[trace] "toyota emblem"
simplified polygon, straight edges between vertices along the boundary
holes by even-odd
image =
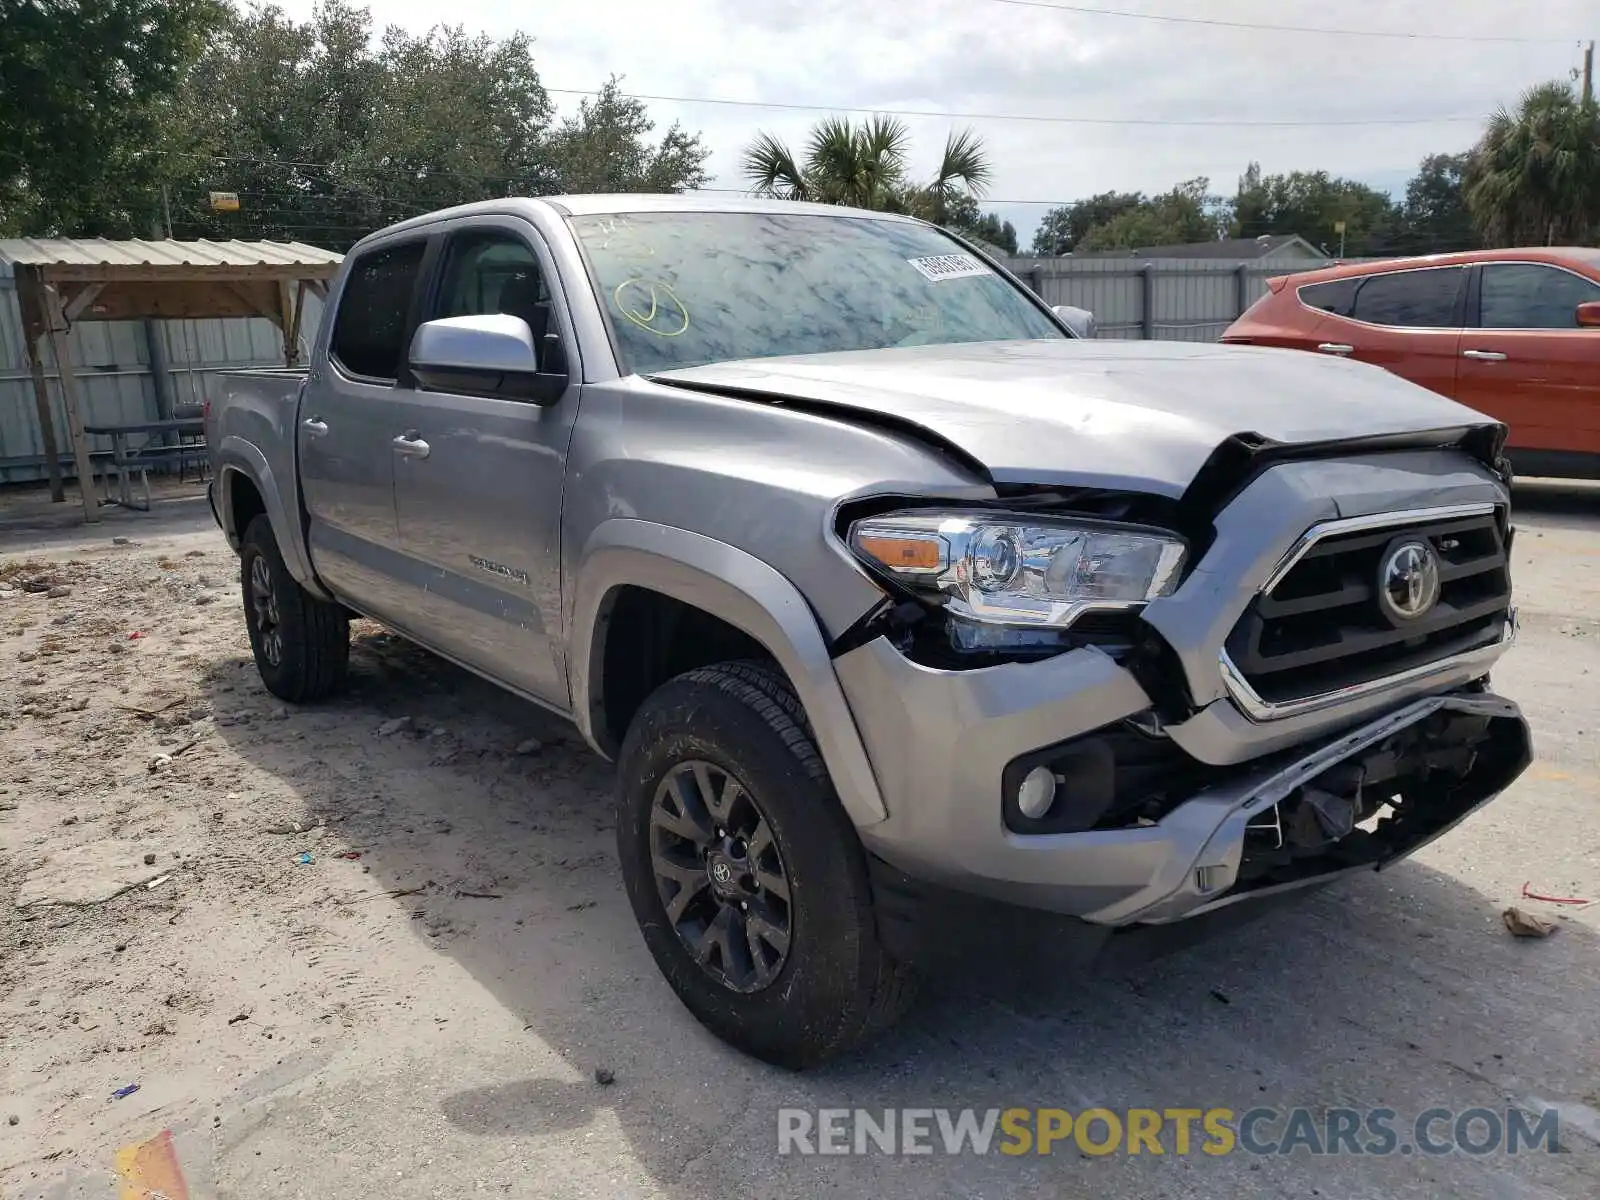
[[[1383,558],[1378,581],[1378,598],[1380,608],[1393,623],[1402,624],[1420,619],[1433,609],[1440,597],[1441,581],[1439,560],[1431,545],[1424,540],[1407,540],[1391,547]]]

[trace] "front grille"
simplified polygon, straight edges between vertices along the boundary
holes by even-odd
[[[1280,704],[1367,684],[1496,642],[1503,636],[1509,615],[1508,531],[1504,509],[1479,515],[1332,534],[1314,542],[1270,590],[1257,596],[1231,633],[1225,647],[1235,669],[1263,702]],[[1438,600],[1424,615],[1406,621],[1393,618],[1379,602],[1380,571],[1391,549],[1410,541],[1427,542],[1438,559],[1440,588]]]

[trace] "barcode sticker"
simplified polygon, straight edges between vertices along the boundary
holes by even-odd
[[[968,254],[954,253],[949,254],[908,259],[908,263],[929,281],[936,282],[952,279],[988,276],[993,274],[991,269]]]

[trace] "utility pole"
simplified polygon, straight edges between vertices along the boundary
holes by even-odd
[[[162,183],[162,195],[166,232],[166,237],[169,241],[173,237],[169,190],[167,185]]]
[[[1592,39],[1588,44],[1584,56],[1584,62],[1582,74],[1582,98],[1586,105],[1592,103],[1594,99],[1593,82],[1593,75],[1595,43]]]

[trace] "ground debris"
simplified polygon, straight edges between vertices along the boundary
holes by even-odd
[[[1559,928],[1555,922],[1526,912],[1512,905],[1502,913],[1502,920],[1506,928],[1513,936],[1523,938],[1547,938]]]
[[[270,835],[298,835],[307,833],[322,826],[324,822],[319,821],[303,821],[277,824],[266,827],[263,832]]]

